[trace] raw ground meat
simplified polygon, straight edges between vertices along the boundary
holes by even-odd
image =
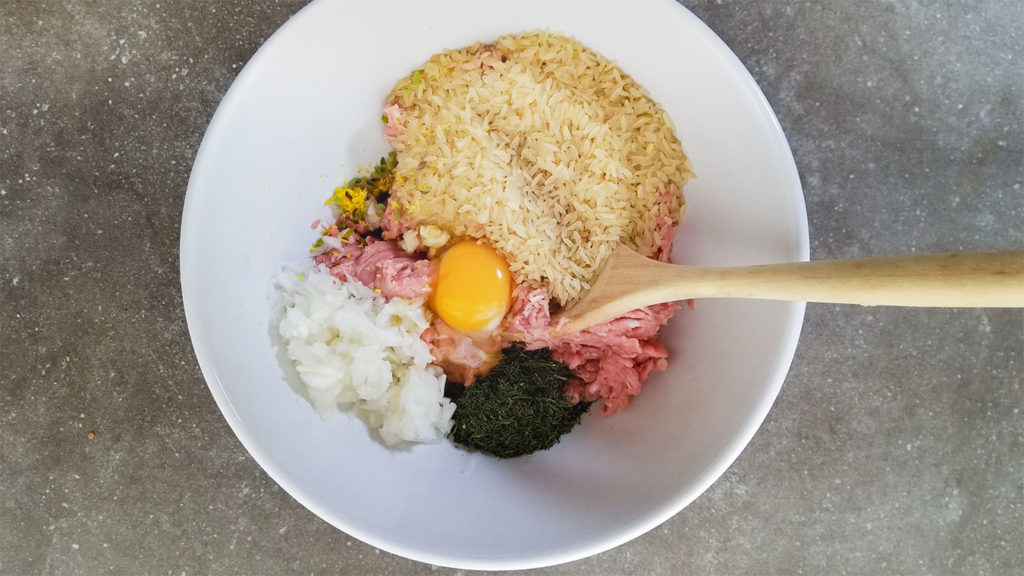
[[[643,383],[652,372],[667,368],[667,350],[655,340],[661,327],[668,321],[679,307],[676,303],[659,304],[635,310],[609,321],[563,337],[549,339],[546,335],[551,323],[549,308],[550,297],[545,290],[521,285],[513,290],[513,304],[505,323],[505,329],[517,339],[524,340],[528,349],[551,348],[553,359],[568,366],[573,374],[567,386],[567,393],[576,401],[591,401],[603,400],[601,414],[609,415],[625,407],[631,398],[640,392]]]
[[[399,297],[412,300],[424,299],[429,295],[436,265],[428,260],[415,257],[404,252],[394,242],[367,237],[365,247],[357,239],[355,234],[346,239],[341,239],[341,248],[335,248],[314,257],[315,263],[327,265],[332,275],[342,280],[354,279],[376,290],[387,298]]]

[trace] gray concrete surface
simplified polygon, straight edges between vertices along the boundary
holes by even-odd
[[[0,574],[453,574],[374,550],[317,519],[270,481],[233,436],[207,390],[192,354],[182,310],[177,266],[180,214],[191,162],[217,102],[253,51],[303,2],[67,1],[0,1],[0,494]],[[1024,563],[1024,318],[1021,311],[873,309],[810,304],[796,360],[778,402],[749,448],[709,492],[659,528],[610,552],[537,574],[1017,574]],[[734,49],[761,85],[787,133],[805,186],[814,258],[1024,247],[1024,5],[1018,0],[975,2],[684,1]]]

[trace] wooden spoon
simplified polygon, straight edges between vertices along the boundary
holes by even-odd
[[[611,319],[638,308],[658,303],[697,298],[741,298],[877,305],[932,307],[1024,307],[1024,251],[930,254],[847,260],[831,260],[734,267],[703,267],[674,265],[651,260],[620,244],[613,252],[591,288],[580,301],[552,318],[552,335],[565,335]]]

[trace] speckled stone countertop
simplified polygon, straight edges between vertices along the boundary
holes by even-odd
[[[399,558],[361,543],[314,517],[268,478],[232,434],[205,385],[190,347],[178,280],[179,224],[190,167],[208,121],[232,80],[263,41],[303,5],[297,1],[133,1],[77,2],[5,0],[0,9],[0,574],[429,574],[454,572]],[[786,384],[761,430],[735,464],[706,494],[662,526],[624,546],[588,559],[535,572],[555,574],[1018,574],[1024,560],[1024,317],[1020,310],[902,309],[809,305],[799,348]],[[1024,247],[1024,8],[1020,0],[975,2],[793,2],[684,2],[736,51],[766,94],[789,138],[806,192],[813,259],[913,252]]]

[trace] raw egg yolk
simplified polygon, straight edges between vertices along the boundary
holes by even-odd
[[[492,247],[470,240],[457,243],[441,255],[435,289],[430,299],[431,307],[446,323],[457,330],[468,332],[476,332],[495,328],[510,307],[512,282],[507,262]]]

